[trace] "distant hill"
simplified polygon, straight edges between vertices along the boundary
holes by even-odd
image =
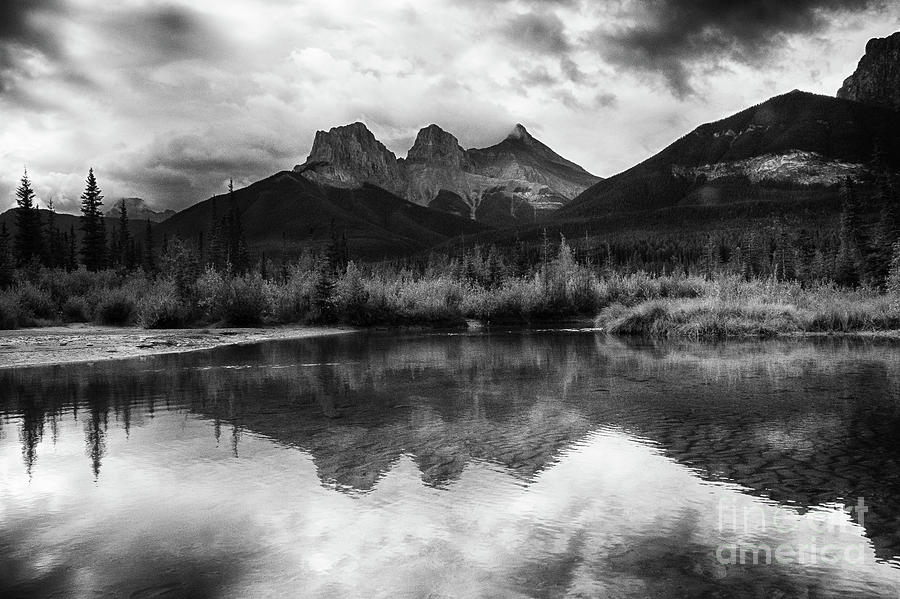
[[[397,159],[361,122],[317,132],[310,155],[305,163],[296,167],[295,171],[314,181],[338,187],[354,188],[366,183],[375,184],[415,203],[441,210],[448,204],[444,191],[457,197],[468,207],[465,216],[490,224],[501,226],[511,223],[534,222],[536,214],[557,209],[600,179],[576,164],[560,156],[519,125],[500,143],[484,149],[463,149],[455,136],[432,124],[420,130],[406,158]],[[454,203],[451,213],[460,214],[458,203]]]
[[[415,253],[445,242],[454,237],[482,232],[489,228],[471,220],[416,205],[374,185],[366,184],[353,188],[334,187],[313,182],[296,172],[283,171],[234,192],[234,201],[240,215],[246,239],[253,253],[294,256],[304,248],[325,244],[330,239],[332,228],[339,234],[346,236],[351,259],[374,259]],[[158,234],[196,240],[202,234],[208,235],[213,222],[228,209],[231,201],[227,195],[219,195],[181,211],[157,226]]]
[[[74,231],[76,242],[80,243],[82,234],[79,216],[65,213],[55,213],[55,226],[62,234]],[[135,242],[143,242],[146,232],[146,220],[129,219],[129,230]],[[5,223],[12,236],[17,232],[15,212],[17,208],[12,208],[0,214],[0,223]],[[118,229],[119,223],[118,218],[105,217],[104,221],[107,233]],[[49,222],[50,210],[40,209],[41,221],[45,226]],[[157,225],[153,224],[152,229],[154,237],[156,236]],[[155,238],[155,242],[158,246],[159,240]]]
[[[159,211],[152,209],[142,198],[132,197],[127,198],[121,198],[114,200],[107,200],[105,204],[111,206],[105,213],[106,217],[119,219],[120,203],[124,199],[127,214],[130,220],[149,220],[154,223],[159,223],[175,214],[175,211],[170,209]]]
[[[679,206],[719,206],[762,199],[770,201],[791,201],[797,189],[831,188],[849,176],[862,182],[868,177],[874,156],[879,155],[887,168],[896,169],[900,166],[900,114],[890,110],[842,99],[795,91],[774,98],[722,120],[701,126],[642,163],[592,186],[555,214],[553,219],[560,220],[654,210]]]

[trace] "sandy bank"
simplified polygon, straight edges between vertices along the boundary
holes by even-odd
[[[291,327],[151,330],[135,328],[109,327],[90,325],[62,326],[0,331],[0,368],[100,361],[208,349],[226,345],[250,343],[272,340],[281,340],[350,333],[355,329],[336,327]]]

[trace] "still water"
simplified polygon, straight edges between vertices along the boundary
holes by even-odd
[[[794,597],[899,596],[900,563],[900,346],[858,341],[784,341],[712,344],[629,342],[590,332],[522,331],[485,334],[353,335],[264,344],[98,364],[0,370],[0,597],[509,597]]]

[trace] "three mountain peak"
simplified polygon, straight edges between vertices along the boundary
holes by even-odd
[[[305,163],[295,167],[295,171],[316,182],[339,187],[355,187],[367,183],[374,184],[415,203],[440,209],[446,208],[448,197],[452,199],[449,211],[471,218],[492,220],[495,224],[533,221],[538,211],[558,208],[600,179],[557,154],[534,138],[523,125],[517,123],[504,140],[487,148],[464,149],[456,137],[434,123],[421,129],[405,158],[399,158],[377,139],[363,123],[356,122],[316,133],[312,149]],[[440,195],[442,200],[433,204]]]

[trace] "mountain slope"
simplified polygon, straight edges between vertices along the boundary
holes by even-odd
[[[890,168],[900,167],[900,113],[847,100],[795,91],[774,98],[720,121],[703,125],[654,156],[628,170],[595,184],[558,212],[556,218],[560,219],[649,210],[681,205],[721,205],[745,200],[761,188],[774,190],[805,186],[830,187],[847,176],[864,177],[875,154],[880,152]]]
[[[406,159],[398,159],[374,137],[361,122],[346,126],[318,132],[307,162],[293,169],[311,180],[339,187],[351,187],[369,183],[381,186],[415,203],[425,206],[432,205],[443,192],[453,193],[467,205],[469,218],[502,225],[512,222],[533,222],[537,211],[554,210],[600,179],[562,157],[533,137],[519,124],[505,140],[489,148],[464,150],[456,137],[433,124],[421,129]],[[441,198],[432,206],[440,211],[446,198]],[[451,213],[460,214],[457,207]]]
[[[457,236],[484,231],[486,227],[468,220],[415,205],[376,186],[364,184],[359,187],[347,188],[320,185],[295,172],[284,171],[234,192],[234,201],[241,218],[245,236],[252,252],[264,252],[268,255],[295,255],[305,247],[322,244],[328,241],[333,227],[337,234],[346,234],[351,258],[381,258],[421,251]],[[229,209],[230,201],[227,195],[220,195],[199,203],[178,213],[159,225],[158,231],[171,237],[176,235],[188,239],[197,239],[201,232],[208,232],[215,219]]]

